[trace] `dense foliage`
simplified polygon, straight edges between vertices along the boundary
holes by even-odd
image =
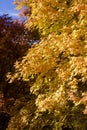
[[[65,129],[78,130],[87,130],[87,0],[55,0],[16,0],[15,3],[17,5],[17,9],[21,9],[25,10],[23,15],[26,16],[26,21],[25,26],[32,32],[37,30],[40,36],[40,40],[39,44],[34,45],[27,51],[26,55],[21,58],[20,60],[15,62],[14,67],[15,69],[11,70],[7,75],[8,82],[11,86],[15,87],[15,82],[20,89],[19,95],[14,96],[16,99],[13,106],[10,109],[12,116],[9,122],[7,130],[61,130]]]
[[[7,15],[4,15],[0,16],[0,129],[2,129],[4,130],[5,124],[6,123],[7,125],[6,118],[7,120],[9,119],[9,115],[7,111],[7,108],[6,108],[10,103],[10,107],[12,105],[14,101],[12,93],[10,96],[9,90],[11,91],[14,89],[12,88],[11,88],[6,79],[6,73],[13,70],[13,65],[15,61],[22,57],[29,48],[28,40],[29,38],[27,29],[25,29],[24,24],[24,23],[18,20],[14,20],[6,14]],[[3,126],[3,122],[4,120],[4,124]]]

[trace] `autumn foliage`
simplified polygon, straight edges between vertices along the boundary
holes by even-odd
[[[13,113],[11,118],[9,122],[7,130],[13,130],[18,129],[25,130],[62,130],[66,129],[75,130],[87,130],[87,1],[85,0],[53,0],[16,0],[15,2],[17,9],[21,9],[26,8],[24,14],[26,17],[25,27],[27,27],[29,31],[33,32],[37,30],[40,37],[39,44],[33,45],[21,59],[16,61],[14,65],[14,69],[8,72],[6,75],[9,85],[13,85],[16,83],[19,87],[22,94],[15,100],[14,105],[11,109],[12,113]],[[23,95],[22,89],[27,90]]]

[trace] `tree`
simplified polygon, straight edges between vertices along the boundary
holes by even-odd
[[[29,42],[28,30],[24,28],[24,23],[19,21],[20,20],[14,20],[6,14],[1,16],[0,17],[0,129],[7,129],[5,128],[8,124],[8,122],[10,118],[10,116],[6,107],[5,106],[10,106],[13,104],[14,100],[13,96],[11,95],[10,95],[9,91],[13,91],[12,90],[6,79],[6,73],[12,70],[13,70],[13,65],[15,62],[17,60],[23,56],[30,47],[28,42]],[[14,89],[13,90],[15,93]],[[3,124],[4,122],[4,126]]]
[[[8,94],[8,92],[10,88],[6,79],[6,73],[12,70],[13,70],[13,65],[15,62],[17,60],[23,56],[30,47],[28,41],[29,37],[28,39],[28,33],[27,29],[24,29],[24,23],[23,23],[18,20],[14,20],[6,14],[7,15],[4,15],[0,16],[0,93],[3,93],[0,95],[4,95],[2,96],[1,97],[2,100],[0,102],[1,104],[0,109],[3,104],[4,103],[1,103],[2,101],[3,102],[7,96]],[[6,102],[5,103],[6,105]]]
[[[21,80],[27,82],[30,89],[30,93],[24,97],[22,97],[15,102],[14,109],[14,114],[10,121],[8,126],[8,130],[13,129],[13,130],[26,129],[33,130],[42,129],[40,130],[46,129],[50,130],[71,129],[82,129],[86,130],[87,128],[87,69],[87,10],[87,1],[85,0],[77,1],[79,0],[62,0],[64,1],[56,0],[47,0],[49,1],[43,0],[16,0],[16,4],[19,9],[24,6],[28,7],[27,8],[26,19],[27,17],[26,25],[30,31],[31,30],[38,29],[41,37],[41,41],[38,45],[34,46],[28,51],[27,55],[23,57],[22,61],[16,62],[15,65],[15,72],[7,75],[10,83]],[[22,104],[22,106],[19,111],[16,106]],[[30,99],[26,98],[31,94],[32,95]]]

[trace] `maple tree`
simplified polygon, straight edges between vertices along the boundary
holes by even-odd
[[[36,130],[40,129],[43,130],[47,129],[49,130],[72,129],[76,129],[75,130],[79,129],[86,130],[87,128],[87,0],[55,0],[16,0],[15,3],[17,6],[17,10],[26,6],[26,10],[24,14],[26,17],[26,26],[31,32],[35,30],[39,31],[40,38],[40,42],[29,49],[26,55],[20,61],[16,61],[14,66],[15,70],[7,74],[7,77],[10,84],[17,82],[18,83],[22,81],[28,84],[23,86],[30,91],[25,95],[16,100],[13,107],[14,110],[12,112],[14,113],[10,121],[7,129],[10,130],[10,129],[15,130],[15,127],[17,130],[22,129],[31,130],[35,129]]]

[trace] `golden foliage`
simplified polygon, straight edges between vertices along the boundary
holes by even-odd
[[[26,2],[22,1],[29,9],[31,6],[31,14],[29,17],[27,14],[27,21],[26,23],[29,29],[38,28],[40,32],[41,36],[42,35],[40,43],[34,46],[32,46],[32,48],[28,50],[27,55],[23,57],[22,61],[16,62],[15,65],[15,73],[11,73],[10,76],[12,77],[10,81],[14,81],[15,79],[20,80],[26,81],[29,83],[30,87],[30,92],[35,95],[36,95],[35,104],[37,106],[36,115],[37,117],[37,113],[40,114],[40,112],[44,112],[48,111],[48,113],[50,113],[54,112],[54,117],[58,116],[60,123],[57,128],[61,127],[65,123],[68,127],[70,122],[75,128],[81,129],[86,128],[87,128],[87,125],[83,123],[81,124],[80,125],[81,120],[85,121],[86,122],[87,118],[86,118],[85,114],[87,114],[87,1],[85,0],[77,1],[79,0],[72,0],[69,4],[67,0],[63,0],[62,2],[59,0],[47,0],[49,1],[43,0],[29,0],[24,1]],[[68,122],[67,117],[71,115],[71,121]],[[75,117],[79,115],[79,120]],[[58,123],[56,119],[55,123],[55,124]],[[83,104],[84,108],[80,106]],[[78,114],[78,110],[79,112],[81,115]]]

